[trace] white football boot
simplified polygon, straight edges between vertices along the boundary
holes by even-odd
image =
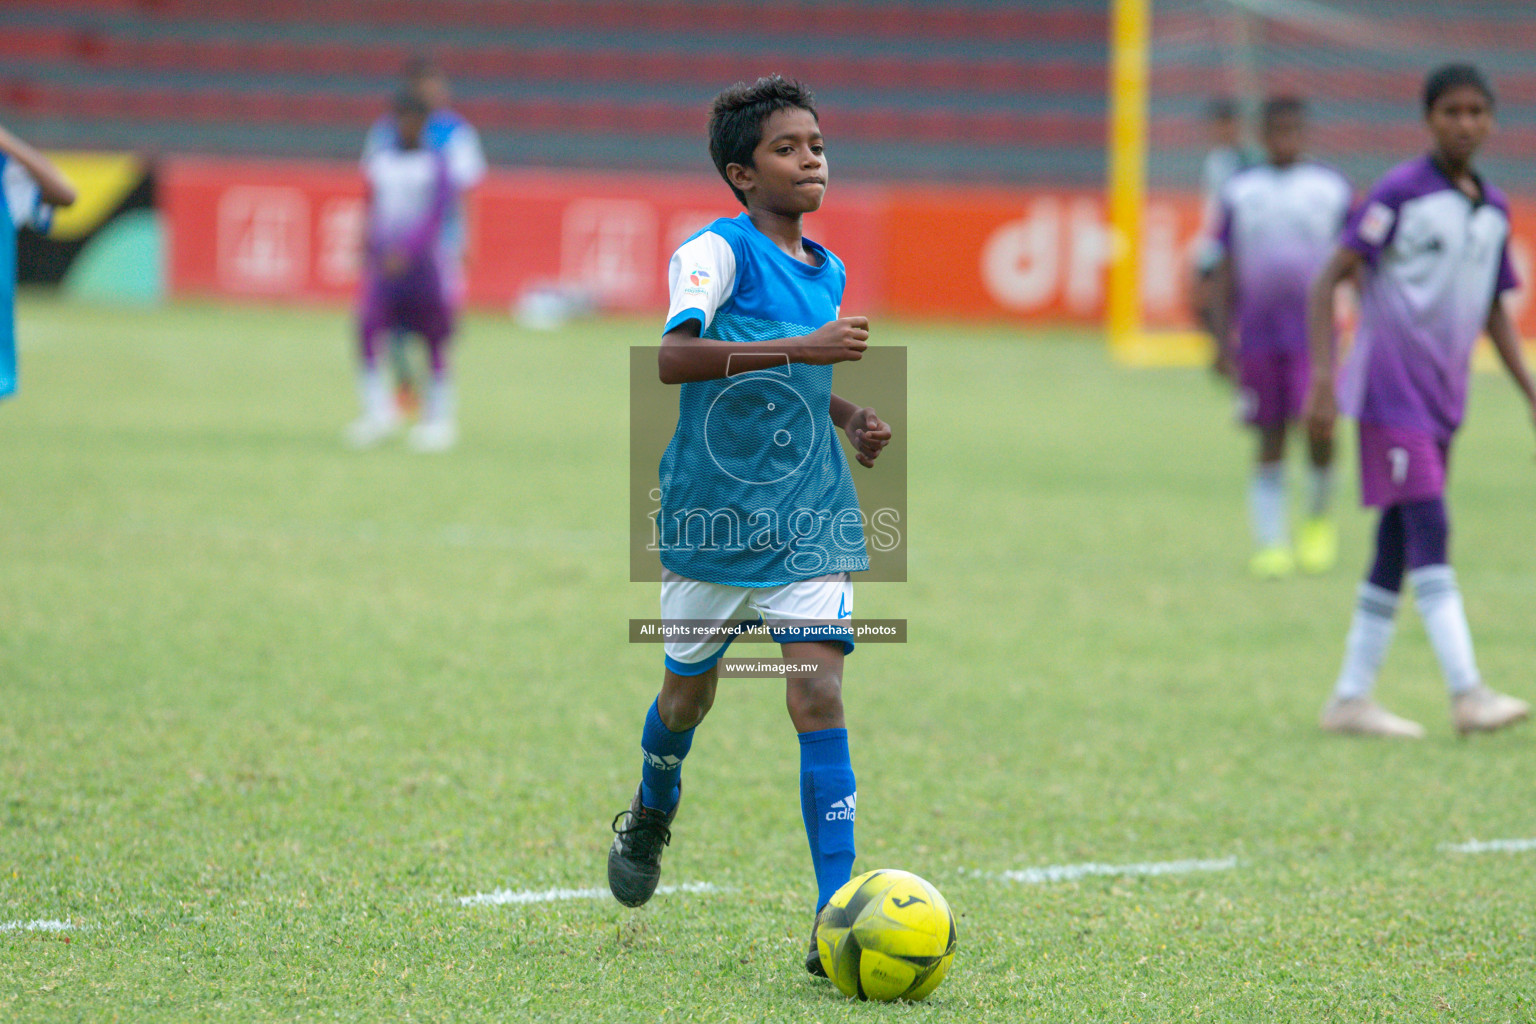
[[[412,428],[407,437],[407,443],[412,450],[421,453],[434,453],[448,451],[454,446],[457,440],[457,428],[452,420],[422,421]]]
[[[1481,684],[1452,697],[1451,713],[1453,724],[1457,731],[1463,735],[1476,731],[1493,731],[1523,720],[1529,716],[1531,706],[1524,701],[1492,690]]]
[[[1323,730],[1340,734],[1376,736],[1394,738],[1418,739],[1425,737],[1425,729],[1420,724],[1392,714],[1368,697],[1345,699],[1334,698],[1324,707],[1319,724]]]

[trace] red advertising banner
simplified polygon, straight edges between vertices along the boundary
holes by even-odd
[[[169,283],[173,293],[297,299],[350,297],[356,288],[363,205],[362,178],[345,167],[302,163],[266,163],[172,159],[161,163],[158,196],[169,229]]]
[[[690,235],[720,216],[733,216],[742,209],[719,179],[501,171],[491,174],[468,198],[467,300],[475,306],[505,308],[530,289],[557,286],[583,291],[605,310],[648,311],[666,307],[666,268],[672,252]],[[173,293],[307,300],[346,299],[356,294],[365,194],[360,174],[351,165],[186,159],[171,159],[160,169],[160,201],[171,231],[169,282]],[[807,219],[808,232],[860,271],[851,275],[845,308],[869,308],[879,303],[885,287],[880,274],[882,205],[878,191],[844,186],[835,205]]]
[[[826,209],[807,219],[807,233],[839,254],[850,269],[844,311],[1090,325],[1102,322],[1108,240],[1102,196],[1082,190],[834,185]],[[681,241],[714,218],[741,211],[719,178],[574,172],[496,171],[471,196],[468,205],[467,299],[475,306],[506,309],[530,290],[553,287],[580,291],[603,309],[654,312],[666,306],[666,262]],[[160,171],[160,201],[170,227],[170,282],[173,293],[295,300],[349,300],[356,291],[363,215],[363,183],[354,165],[177,158],[166,161]],[[1148,203],[1142,247],[1144,310],[1148,326],[1187,326],[1188,255],[1200,229],[1200,206],[1191,196],[1161,196]],[[1536,203],[1516,203],[1513,253],[1524,282],[1536,272]],[[1536,336],[1536,311],[1525,300],[1526,288],[1515,300],[1527,336]]]

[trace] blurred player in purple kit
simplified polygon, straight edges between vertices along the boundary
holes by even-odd
[[[448,81],[442,69],[431,59],[418,56],[407,65],[403,78],[405,88],[420,98],[429,111],[422,134],[424,147],[443,153],[456,195],[441,228],[438,257],[446,294],[455,311],[462,306],[465,289],[464,264],[469,243],[465,205],[468,194],[483,180],[487,167],[479,135],[471,124],[449,106],[451,96]],[[405,331],[389,332],[389,358],[395,374],[398,404],[405,413],[414,412],[418,399]],[[393,115],[385,115],[372,125],[365,139],[362,162],[365,169],[373,154],[400,145]],[[426,410],[429,421],[433,410]]]
[[[1192,276],[1190,291],[1194,316],[1202,326],[1214,335],[1215,329],[1211,317],[1214,301],[1215,272],[1223,254],[1217,235],[1221,192],[1232,176],[1254,164],[1243,143],[1243,124],[1240,105],[1231,97],[1220,97],[1211,101],[1207,109],[1207,123],[1211,148],[1207,152],[1201,167],[1201,196],[1202,224],[1191,252]],[[1219,345],[1216,352],[1218,372],[1226,372],[1221,360],[1226,353]]]
[[[1229,368],[1241,391],[1244,418],[1258,433],[1257,462],[1248,494],[1257,550],[1249,566],[1256,577],[1271,579],[1289,575],[1297,564],[1308,573],[1332,568],[1337,556],[1336,528],[1327,517],[1332,489],[1332,441],[1326,437],[1311,438],[1306,515],[1293,556],[1288,537],[1284,457],[1288,425],[1301,419],[1310,380],[1307,331],[1307,296],[1311,282],[1335,248],[1351,203],[1352,187],[1338,172],[1304,158],[1305,108],[1297,98],[1272,98],[1264,104],[1260,131],[1268,162],[1235,173],[1221,190],[1216,238],[1223,254],[1215,272],[1211,320],[1221,355],[1217,365]]]
[[[1434,144],[1431,153],[1398,166],[1379,181],[1347,224],[1342,245],[1313,285],[1309,318],[1314,367],[1308,426],[1320,440],[1330,437],[1338,407],[1358,420],[1363,503],[1381,509],[1374,562],[1359,592],[1339,679],[1320,721],[1326,731],[1414,738],[1424,735],[1422,726],[1387,712],[1370,695],[1389,644],[1404,576],[1413,584],[1416,605],[1450,690],[1452,723],[1459,732],[1496,729],[1528,717],[1528,704],[1485,687],[1479,674],[1457,580],[1448,560],[1449,525],[1444,495],[1450,443],[1463,418],[1473,345],[1485,329],[1509,374],[1536,412],[1536,393],[1523,362],[1519,339],[1501,296],[1518,285],[1508,252],[1510,225],[1506,198],[1473,170],[1471,160],[1493,128],[1494,94],[1480,71],[1468,65],[1447,65],[1430,74],[1424,89],[1425,118]],[[1356,341],[1335,392],[1333,302],[1336,285],[1359,274],[1362,305]]]
[[[348,440],[358,448],[375,445],[399,429],[400,415],[379,357],[390,331],[408,331],[420,334],[427,343],[432,378],[421,422],[412,429],[409,441],[419,451],[440,451],[452,446],[456,435],[447,352],[456,314],[448,291],[439,241],[443,223],[453,206],[455,191],[444,153],[425,145],[423,135],[429,109],[419,96],[407,90],[396,97],[393,108],[398,144],[373,151],[364,163],[368,190],[364,270],[359,312],[361,417],[348,428]]]

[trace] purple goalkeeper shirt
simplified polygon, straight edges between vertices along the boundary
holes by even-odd
[[[1312,280],[1334,251],[1350,208],[1353,188],[1341,174],[1320,164],[1304,160],[1284,167],[1267,164],[1244,169],[1231,177],[1221,191],[1218,239],[1233,261],[1236,322],[1243,352],[1307,351],[1307,295]]]
[[[423,276],[439,277],[441,273],[442,254],[437,243],[445,217],[453,204],[454,189],[444,156],[438,151],[422,148],[404,150],[391,148],[375,151],[365,160],[364,171],[369,189],[366,232],[366,269],[368,277],[382,281],[381,262],[387,249],[399,249],[407,259],[409,271],[392,283],[401,286]]]
[[[1448,443],[1464,416],[1472,349],[1485,326],[1495,296],[1518,285],[1508,252],[1510,225],[1507,202],[1502,192],[1482,182],[1483,200],[1477,203],[1456,187],[1427,155],[1394,167],[1374,187],[1346,225],[1343,242],[1367,260],[1356,341],[1345,364],[1338,391],[1341,410],[1361,421],[1421,431]]]

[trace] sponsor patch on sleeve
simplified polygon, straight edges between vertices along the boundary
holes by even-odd
[[[1359,223],[1358,234],[1363,240],[1372,245],[1379,246],[1384,243],[1394,223],[1395,211],[1379,201],[1372,201],[1364,212]]]

